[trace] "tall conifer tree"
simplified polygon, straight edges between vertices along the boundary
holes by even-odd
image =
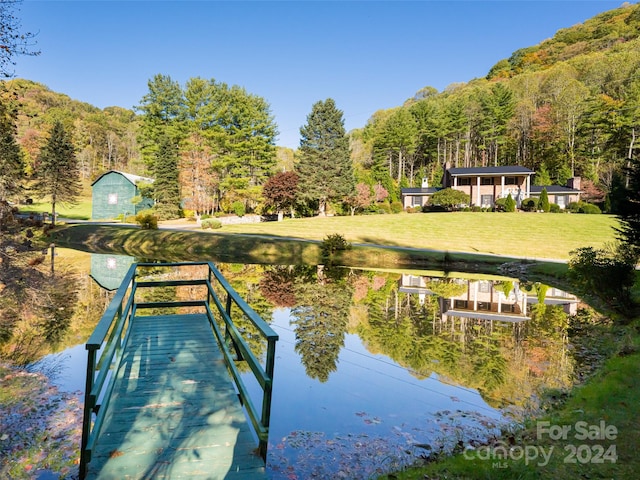
[[[80,178],[80,173],[71,139],[61,122],[57,121],[53,126],[49,140],[42,149],[39,156],[39,166],[37,172],[36,182],[33,187],[34,191],[41,197],[49,197],[52,208],[52,223],[55,224],[56,208],[57,203],[65,203],[74,204],[82,189]]]
[[[0,231],[4,226],[7,218],[12,218],[10,206],[6,203],[12,197],[18,194],[20,191],[24,173],[24,164],[21,152],[15,138],[15,130],[14,119],[6,111],[6,106],[0,100],[0,212]]]
[[[311,112],[307,118],[307,124],[300,129],[301,136],[300,145],[301,158],[297,168],[300,178],[300,194],[305,200],[318,202],[319,215],[326,215],[326,202],[340,200],[355,192],[355,184],[352,163],[350,157],[348,140],[346,136],[342,111],[338,110],[333,99],[329,98],[325,101],[320,101],[314,104]]]
[[[178,148],[174,140],[169,136],[163,136],[160,140],[155,162],[155,170],[154,193],[156,203],[155,208],[161,218],[166,219],[178,218],[180,214],[180,201],[181,201],[179,180],[178,163]]]
[[[4,104],[0,101],[0,201],[8,200],[13,195],[19,192],[20,186],[24,171],[24,164],[21,152],[15,138],[15,127],[13,119],[7,112]]]

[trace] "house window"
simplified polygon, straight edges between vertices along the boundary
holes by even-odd
[[[107,203],[110,205],[117,205],[118,203],[118,194],[116,193],[109,193],[107,199]]]
[[[564,209],[566,206],[566,196],[564,195],[556,195],[556,201],[555,203],[562,209]]]
[[[459,309],[467,309],[468,307],[468,302],[465,300],[460,300],[456,299],[455,301],[454,299],[454,308]]]
[[[518,184],[517,179],[517,177],[505,177],[505,185],[516,185]]]
[[[482,177],[481,180],[481,185],[493,185],[494,183],[494,178],[492,177]]]
[[[516,313],[516,306],[513,304],[502,304],[501,307],[501,312],[504,313]]]
[[[480,311],[491,311],[491,304],[487,302],[477,302],[477,310]]]
[[[486,207],[494,206],[493,205],[493,195],[489,195],[481,195],[481,206]]]
[[[422,206],[423,204],[423,197],[421,196],[413,196],[412,199],[412,206]]]
[[[461,177],[463,178],[458,178],[457,184],[460,186],[466,186],[471,185],[471,179],[468,177]]]

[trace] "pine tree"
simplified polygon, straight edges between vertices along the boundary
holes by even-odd
[[[15,139],[15,128],[13,118],[7,114],[5,105],[0,101],[0,207],[0,230],[3,229],[8,219],[12,218],[11,208],[7,202],[12,197],[18,194],[21,189],[21,184],[24,173],[24,164],[21,151]]]
[[[63,203],[74,204],[82,189],[80,178],[80,172],[71,140],[62,123],[57,121],[53,126],[49,139],[41,151],[39,157],[39,165],[33,190],[42,198],[49,196],[52,208],[52,224],[55,225],[56,209],[57,202]]]
[[[629,184],[629,188],[625,190],[625,201],[620,203],[618,219],[621,226],[615,229],[629,254],[636,261],[640,256],[640,160],[628,159],[629,166],[626,170]]]
[[[8,200],[13,195],[17,194],[20,190],[20,184],[24,174],[24,164],[21,152],[15,138],[15,127],[13,119],[6,111],[5,105],[0,101],[0,173],[0,202]]]
[[[161,219],[171,219],[180,217],[180,192],[178,162],[178,148],[175,142],[168,136],[163,136],[160,141],[155,161],[155,179],[154,183],[155,209]]]
[[[342,111],[338,110],[333,99],[329,98],[325,101],[320,101],[314,104],[311,112],[307,118],[307,124],[300,129],[301,136],[300,145],[300,162],[297,167],[300,179],[300,194],[306,201],[318,201],[319,216],[325,215],[327,202],[341,200],[355,192],[355,183],[352,163],[350,157],[348,139],[345,133],[343,115]]]

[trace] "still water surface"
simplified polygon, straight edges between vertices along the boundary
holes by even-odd
[[[534,408],[537,396],[544,388],[571,388],[577,363],[573,357],[568,327],[570,319],[585,307],[572,295],[541,284],[521,284],[515,279],[472,275],[446,276],[438,272],[357,270],[317,267],[221,264],[220,268],[232,285],[281,337],[277,344],[269,445],[268,468],[272,478],[367,478],[397,469],[432,451],[449,450],[460,441],[467,443],[497,433],[500,426],[518,420],[525,409]],[[93,287],[84,302],[104,304],[104,287],[114,288],[134,258],[93,254],[80,273]],[[48,355],[37,366],[55,372],[54,381],[64,391],[84,390],[86,354],[82,340],[59,353]],[[258,388],[245,378],[258,399]]]

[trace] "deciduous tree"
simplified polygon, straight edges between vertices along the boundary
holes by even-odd
[[[289,209],[293,218],[293,210],[298,198],[298,188],[299,178],[297,173],[293,172],[280,172],[268,179],[263,188],[263,196],[268,207],[274,207],[278,213],[279,221],[281,218],[282,214],[285,209]]]
[[[433,194],[430,200],[430,204],[439,205],[448,209],[453,209],[464,204],[469,204],[469,196],[463,192],[452,188],[445,188]]]
[[[20,0],[0,0],[0,76],[7,78],[15,76],[12,67],[16,65],[15,57],[19,55],[36,56],[40,54],[39,50],[34,50],[35,42],[35,34],[28,32],[22,32],[21,22],[14,12],[17,6],[23,2]]]

